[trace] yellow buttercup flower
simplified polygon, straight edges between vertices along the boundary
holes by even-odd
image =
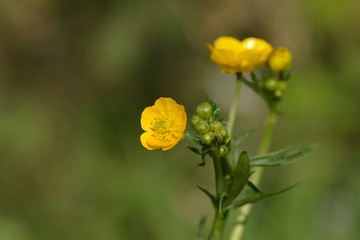
[[[262,67],[267,60],[273,49],[271,45],[262,39],[256,38],[247,38],[242,41],[235,38],[226,36],[222,36],[215,40],[214,45],[208,44],[208,47],[211,53],[210,56],[211,60],[218,65],[219,65],[222,71],[228,73],[240,73],[238,72],[250,73]]]
[[[171,98],[164,98],[162,97],[157,100],[153,106],[145,108],[141,116],[141,125],[142,129],[146,132],[141,135],[140,139],[143,146],[149,150],[161,149],[163,151],[171,149],[173,147],[183,138],[187,120],[187,116],[183,106],[178,104]]]
[[[275,73],[281,72],[283,71],[287,71],[290,69],[292,62],[292,56],[291,52],[287,49],[283,47],[279,47],[273,52],[269,59],[269,66],[271,70]]]

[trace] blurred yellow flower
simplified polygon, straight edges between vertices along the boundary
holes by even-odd
[[[141,116],[141,125],[142,129],[146,132],[141,135],[140,139],[143,146],[149,150],[161,149],[163,151],[171,149],[173,147],[183,138],[187,120],[187,116],[183,106],[178,104],[171,98],[164,98],[162,97],[157,100],[153,106],[145,108]]]
[[[235,38],[226,36],[222,36],[215,40],[214,45],[208,44],[208,47],[211,53],[210,56],[211,60],[218,65],[219,65],[222,71],[228,73],[237,73],[239,72],[250,73],[262,67],[267,60],[273,49],[271,45],[262,39],[256,38],[247,38],[242,41]]]
[[[279,47],[273,52],[269,59],[269,66],[271,70],[275,73],[281,72],[282,71],[286,71],[290,69],[292,62],[292,56],[291,52],[287,49],[283,47]]]

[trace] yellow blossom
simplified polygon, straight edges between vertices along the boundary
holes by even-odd
[[[156,100],[154,105],[149,107],[145,108],[141,116],[141,125],[142,129],[146,132],[141,135],[140,139],[143,146],[149,150],[161,149],[162,150],[168,150],[175,146],[179,141],[183,138],[187,120],[187,116],[183,106],[178,104],[171,98],[164,98],[162,97]]]
[[[276,73],[289,70],[291,66],[292,60],[292,56],[291,52],[287,49],[283,47],[279,47],[273,52],[269,59],[269,66],[271,70],[275,73]]]
[[[211,53],[210,56],[211,60],[218,65],[219,65],[222,71],[228,73],[237,73],[239,72],[250,73],[262,67],[267,60],[273,49],[271,45],[262,39],[256,38],[247,38],[242,41],[235,38],[226,36],[222,36],[215,40],[214,45],[208,44],[208,47]]]

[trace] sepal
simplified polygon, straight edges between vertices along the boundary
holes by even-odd
[[[202,144],[200,139],[199,139],[188,132],[185,132],[185,137],[190,140],[201,145]]]

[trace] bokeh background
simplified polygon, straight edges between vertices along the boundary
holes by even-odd
[[[261,187],[266,191],[277,190],[299,181],[304,182],[291,191],[256,204],[248,223],[245,239],[260,239],[295,240],[299,239],[354,240],[360,238],[360,108],[360,5],[358,0],[273,0],[241,1],[229,0],[186,1],[176,0],[133,1],[97,0],[1,0],[0,5],[0,240],[106,239],[111,240],[143,239],[152,240],[175,240],[194,239],[200,217],[207,216],[210,223],[213,213],[209,200],[193,185],[198,184],[213,190],[213,175],[211,164],[198,168],[200,159],[185,148],[186,140],[167,152],[145,150],[140,144],[139,137],[142,132],[139,121],[142,109],[153,104],[159,96],[171,97],[185,106],[190,117],[197,104],[205,100],[196,82],[202,82],[223,108],[223,116],[227,115],[235,84],[234,76],[221,73],[218,67],[210,61],[206,43],[212,43],[219,35],[230,35],[241,39],[251,36],[264,38],[276,47],[286,45],[294,54],[294,75],[280,108],[285,113],[278,122],[273,143],[274,150],[289,146],[300,147],[317,141],[321,146],[313,153],[294,165],[267,169]],[[241,95],[236,133],[252,128],[258,129],[241,147],[255,154],[264,129],[264,119],[268,111],[263,102],[244,86]]]

